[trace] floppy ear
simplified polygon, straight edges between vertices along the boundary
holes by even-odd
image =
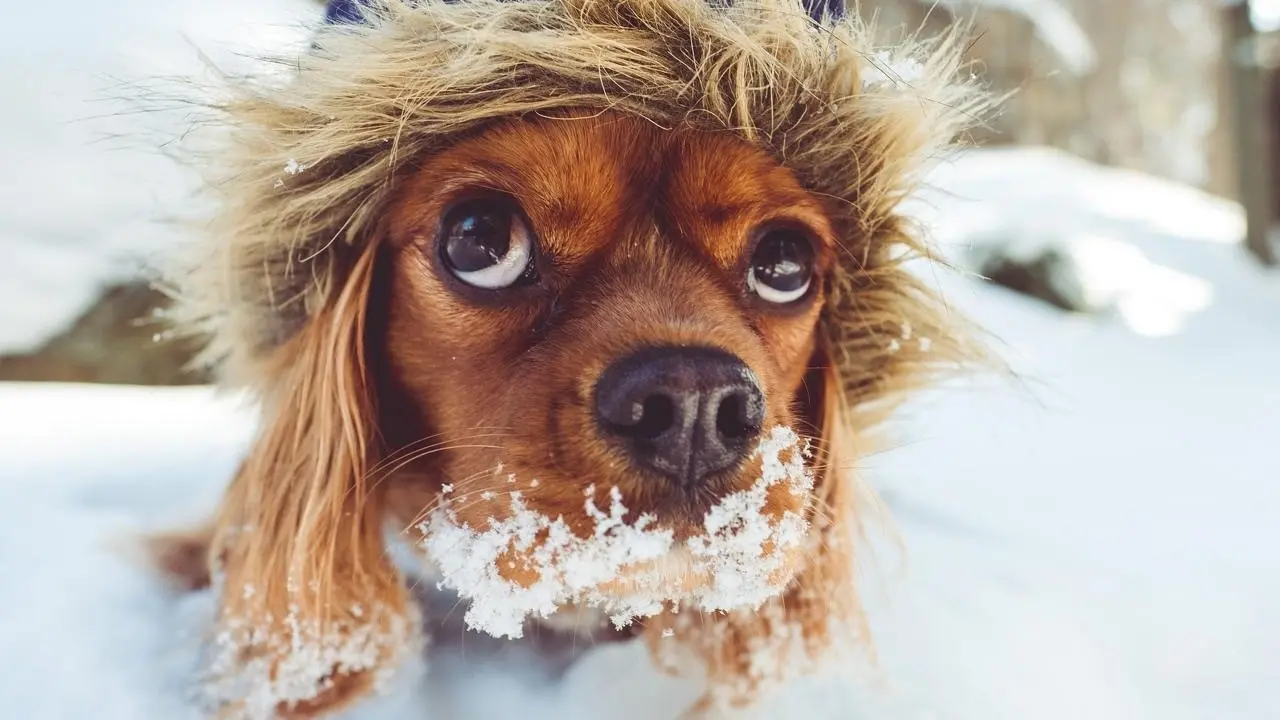
[[[805,563],[782,599],[787,618],[809,659],[816,659],[832,646],[851,647],[858,641],[870,641],[856,582],[856,542],[862,536],[865,516],[876,504],[874,495],[858,476],[855,467],[856,459],[864,453],[863,440],[854,432],[840,384],[839,368],[831,360],[826,348],[819,346],[806,386],[816,441],[814,451],[815,486],[813,491],[810,544]]]
[[[213,691],[218,702],[245,710],[251,716],[310,714],[338,708],[370,690],[381,671],[391,669],[415,639],[405,585],[384,550],[382,492],[369,484],[367,475],[378,452],[364,335],[377,243],[371,241],[305,325],[255,371],[262,397],[262,425],[255,443],[223,499],[214,540],[215,579],[221,586],[218,647],[213,669]]]

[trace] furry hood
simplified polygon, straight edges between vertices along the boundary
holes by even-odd
[[[831,277],[820,332],[853,408],[893,394],[964,354],[956,323],[906,266],[910,259],[930,256],[927,248],[897,213],[897,206],[916,186],[926,163],[938,157],[985,106],[984,97],[960,67],[958,38],[874,47],[871,30],[855,17],[810,12],[797,0],[749,0],[728,4],[694,0],[417,0],[380,0],[362,9],[362,21],[321,26],[308,53],[288,61],[283,77],[227,78],[214,108],[218,142],[198,159],[217,203],[206,233],[171,275],[177,324],[209,339],[205,360],[219,367],[228,382],[264,389],[272,382],[270,357],[341,291],[356,251],[373,236],[391,189],[411,161],[495,120],[557,108],[609,109],[643,117],[662,127],[729,133],[765,149],[815,194],[839,199],[846,212],[835,219],[845,249]]]

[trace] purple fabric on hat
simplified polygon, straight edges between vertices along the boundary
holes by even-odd
[[[368,0],[330,0],[326,10],[325,19],[326,23],[359,23],[362,19],[360,8],[362,4],[367,4]],[[820,19],[824,16],[839,17],[844,14],[844,0],[804,0],[804,5],[815,19]]]

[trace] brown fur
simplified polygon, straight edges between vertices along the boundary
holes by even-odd
[[[190,592],[205,589],[211,585],[211,566],[209,554],[212,547],[215,528],[210,524],[202,527],[155,534],[144,539],[141,549],[142,558],[149,561],[161,572],[162,576],[177,590]]]
[[[581,529],[583,488],[617,486],[633,510],[661,509],[663,500],[596,435],[584,404],[606,364],[643,345],[695,343],[729,350],[757,372],[768,400],[768,424],[792,424],[819,441],[813,543],[789,564],[790,589],[760,612],[716,616],[703,627],[666,616],[647,624],[651,641],[670,628],[707,663],[715,700],[746,701],[773,679],[752,668],[749,657],[786,627],[809,657],[862,630],[853,581],[853,553],[864,494],[851,470],[867,432],[911,390],[970,355],[962,320],[949,315],[904,264],[931,256],[922,239],[895,212],[926,159],[946,145],[980,102],[971,87],[955,84],[955,45],[945,42],[925,53],[920,85],[865,86],[867,32],[850,19],[817,29],[793,1],[765,0],[712,10],[700,0],[547,0],[521,3],[389,4],[368,28],[329,30],[287,85],[261,89],[242,85],[222,108],[231,133],[215,185],[224,195],[212,240],[175,276],[185,325],[214,334],[209,357],[263,397],[264,427],[223,501],[213,542],[223,621],[265,631],[242,642],[242,658],[281,662],[292,617],[322,635],[397,628],[409,609],[403,580],[387,558],[381,532],[388,518],[404,528],[435,506],[443,483],[456,485],[463,520],[477,526],[505,511],[479,495],[510,473],[540,482],[524,491],[532,507]],[[544,283],[500,304],[478,301],[434,265],[434,227],[449,201],[479,188],[510,193],[529,217],[545,258]],[[821,289],[794,309],[763,308],[743,288],[751,232],[776,219],[804,226],[818,242]],[[340,707],[370,690],[375,672],[396,661],[399,650],[389,641],[364,666],[332,668],[315,698],[296,698],[279,709],[305,717]],[[757,468],[747,464],[718,493],[748,486]],[[798,509],[796,498],[775,494],[769,512]],[[692,513],[670,521],[683,534],[698,521]],[[790,644],[769,648],[789,659]]]
[[[642,120],[610,114],[533,118],[501,124],[434,157],[404,183],[389,210],[390,265],[385,372],[397,388],[388,395],[413,398],[421,418],[411,434],[392,438],[404,443],[433,435],[458,448],[418,461],[428,496],[391,504],[418,512],[446,481],[464,498],[505,489],[508,472],[541,485],[527,496],[534,510],[584,525],[583,490],[588,484],[622,489],[628,507],[639,513],[660,510],[659,484],[630,470],[624,458],[597,436],[589,403],[596,378],[610,362],[651,345],[709,345],[739,356],[757,373],[769,402],[766,427],[799,421],[793,402],[815,349],[814,331],[824,296],[820,289],[803,307],[774,312],[744,292],[752,231],[767,221],[790,220],[811,228],[825,247],[821,261],[829,263],[835,239],[821,204],[760,151],[728,136],[663,132]],[[435,229],[442,207],[479,186],[513,194],[530,219],[546,257],[555,259],[544,286],[516,301],[495,306],[474,303],[434,261]],[[467,503],[461,518],[478,527],[505,507],[505,492],[490,502]],[[749,488],[755,473],[747,472],[738,486],[724,491]],[[384,432],[404,433],[405,425],[383,425]],[[505,468],[494,476],[495,455]]]

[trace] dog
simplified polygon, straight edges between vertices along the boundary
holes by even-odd
[[[709,681],[700,709],[748,703],[791,672],[865,636],[852,570],[862,511],[872,500],[853,470],[876,428],[902,399],[974,355],[967,327],[934,296],[910,263],[935,261],[923,237],[899,212],[926,162],[940,156],[985,106],[982,92],[961,69],[959,36],[877,50],[856,17],[791,0],[714,4],[699,0],[561,0],[425,2],[389,1],[340,12],[283,83],[235,80],[214,109],[226,137],[203,162],[218,197],[209,232],[172,271],[176,325],[208,340],[206,359],[229,385],[255,392],[263,414],[257,435],[209,527],[154,539],[156,561],[191,589],[213,584],[220,604],[211,677],[220,711],[242,717],[320,717],[366,696],[417,646],[424,629],[389,542],[413,546],[426,576],[460,593],[471,628],[514,639],[532,622],[554,630],[609,623],[649,642],[657,662],[680,664],[667,653],[696,659]]]

